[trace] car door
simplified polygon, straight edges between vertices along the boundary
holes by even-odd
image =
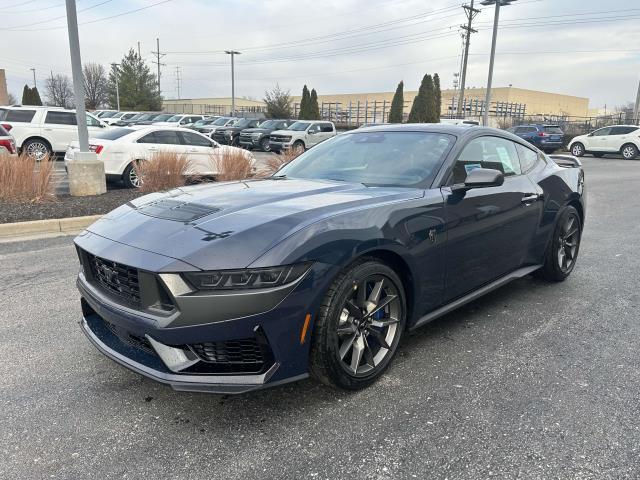
[[[42,128],[44,137],[50,142],[53,151],[65,151],[70,142],[78,139],[77,128],[76,114],[73,112],[50,110],[45,115],[44,123]]]
[[[501,137],[483,135],[470,140],[457,157],[451,175],[442,191],[445,202],[445,218],[447,234],[446,263],[446,297],[452,300],[520,267],[526,254],[540,218],[542,189],[522,173],[515,142]],[[505,177],[503,185],[466,190],[450,188],[454,185],[464,183],[467,174],[476,168],[489,168],[501,171]]]
[[[214,166],[215,162],[214,153],[214,143],[210,140],[203,136],[194,132],[178,132],[186,148],[186,153],[191,164],[191,169],[193,173],[204,175],[209,175],[217,169]]]
[[[304,139],[306,148],[310,148],[316,144],[320,141],[320,125],[317,123],[312,123],[306,130]]]
[[[589,151],[601,152],[602,151],[607,151],[607,144],[609,141],[608,137],[609,137],[611,131],[611,127],[604,127],[593,132],[586,137],[585,138],[585,149]]]
[[[334,136],[335,132],[334,128],[332,124],[328,122],[324,122],[320,123],[320,135],[319,142],[326,140]]]
[[[605,141],[607,151],[612,152],[619,152],[624,144],[629,142],[630,133],[636,130],[638,127],[620,126],[613,126],[611,130]]]
[[[164,129],[162,130],[156,130],[140,138],[137,142],[143,146],[146,158],[150,158],[155,153],[163,152],[181,154],[186,154],[186,146],[185,146],[175,130]]]

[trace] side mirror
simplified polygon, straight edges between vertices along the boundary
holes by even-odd
[[[590,132],[587,136],[591,137],[595,135],[594,134],[593,131],[591,134]]]
[[[494,169],[476,168],[467,174],[464,184],[454,186],[453,190],[467,190],[477,188],[495,187],[503,185],[504,181],[504,176],[502,172]]]
[[[310,130],[307,132],[309,135],[313,135],[317,133],[315,130]]]

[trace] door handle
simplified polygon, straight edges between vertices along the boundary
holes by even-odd
[[[521,201],[526,205],[527,205],[531,204],[539,200],[542,196],[541,194],[530,194],[524,196]]]

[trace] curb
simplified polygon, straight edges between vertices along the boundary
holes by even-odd
[[[40,220],[0,224],[0,241],[7,241],[22,240],[26,237],[33,238],[71,234],[82,230],[102,217],[102,215],[91,215],[93,216],[72,217],[57,219]]]

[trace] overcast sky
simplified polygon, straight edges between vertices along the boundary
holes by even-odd
[[[317,89],[318,94],[393,91],[399,80],[404,80],[406,89],[416,90],[423,74],[439,72],[444,89],[452,86],[454,72],[459,71],[461,44],[458,26],[466,21],[460,0],[163,0],[77,0],[82,60],[108,64],[119,61],[127,50],[141,43],[141,54],[151,67],[156,36],[163,52],[162,89],[165,98],[176,98],[176,67],[180,67],[181,98],[231,96],[229,57],[222,51],[235,48],[243,53],[236,59],[236,95],[260,99],[276,82],[296,95],[305,83]],[[613,107],[635,99],[640,73],[640,0],[516,0],[511,6],[502,8],[493,86],[512,86],[589,97],[591,107]],[[10,92],[20,97],[24,83],[33,84],[31,68],[36,68],[39,89],[44,96],[44,82],[49,72],[70,74],[64,0],[1,0],[3,45],[0,63],[6,70]],[[467,85],[480,87],[486,85],[494,8],[480,6],[482,10],[473,22],[479,33],[472,34]]]

